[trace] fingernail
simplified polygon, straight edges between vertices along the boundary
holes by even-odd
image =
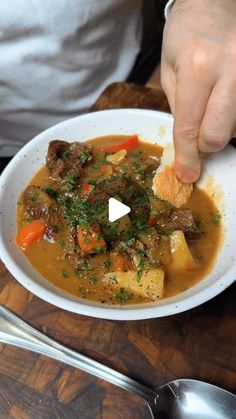
[[[193,183],[197,181],[199,177],[199,170],[185,169],[184,171],[180,170],[178,170],[176,174],[177,174],[178,179],[184,183]]]

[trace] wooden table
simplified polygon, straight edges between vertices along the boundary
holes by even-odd
[[[157,386],[176,378],[191,378],[208,381],[231,391],[235,391],[236,377],[236,358],[235,354],[236,338],[236,318],[235,314],[236,288],[234,284],[213,300],[187,312],[165,318],[128,322],[101,320],[69,313],[53,306],[32,295],[18,283],[14,279],[1,262],[0,267],[0,303],[11,309],[30,324],[56,340],[126,374],[151,386]],[[101,418],[112,419],[145,419],[150,417],[145,402],[125,391],[61,363],[33,353],[5,345],[1,345],[0,368],[0,419],[32,419],[74,418],[87,419]],[[103,93],[92,109],[98,109],[120,107],[143,107],[155,109],[168,110],[166,98],[160,90],[155,90],[124,84],[113,84]]]

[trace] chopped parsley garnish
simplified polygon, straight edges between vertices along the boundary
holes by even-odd
[[[117,237],[118,233],[118,225],[117,223],[109,224],[106,222],[102,222],[104,221],[100,222],[100,226],[105,230],[106,234],[109,238],[109,240],[113,240]]]
[[[89,281],[94,284],[98,282],[98,277],[96,275],[92,274],[90,274],[89,277]]]
[[[65,238],[62,238],[60,241],[60,245],[63,249],[64,248],[66,243]]]
[[[117,284],[118,284],[118,283],[117,279],[116,274],[112,274],[114,275],[111,275],[110,279],[112,283]]]
[[[135,152],[130,153],[132,157],[136,158],[140,160],[141,156],[142,158],[143,152],[144,151],[139,150],[137,151],[133,151]]]
[[[113,299],[114,299],[119,303],[121,304],[124,303],[131,301],[133,297],[134,296],[130,293],[125,292],[125,288],[121,287],[119,293],[115,293],[115,291],[112,295]]]
[[[175,230],[175,228],[171,228],[164,230],[160,231],[159,235],[160,233],[160,235],[166,237],[164,236],[169,237]]]
[[[103,165],[104,163],[107,164],[107,159],[106,161],[107,156],[111,155],[112,153],[105,152],[102,157],[98,162],[98,165]]]
[[[24,220],[25,222],[29,222],[33,220],[33,217],[27,214],[24,218]]]
[[[95,187],[97,184],[97,180],[89,178],[89,179],[86,180],[86,183],[90,184],[88,185],[93,185]]]
[[[92,267],[88,261],[86,259],[83,264],[84,265],[78,265],[76,269],[75,270],[75,274],[80,278],[84,277],[85,273],[88,273],[92,271]]]
[[[92,270],[92,268],[88,261],[85,261],[83,266],[82,269],[82,270],[87,272]]]
[[[198,229],[199,227],[199,229],[203,228],[204,224],[204,221],[200,219],[195,219],[195,223]]]
[[[97,254],[101,254],[104,253],[104,248],[100,247],[97,248],[92,251]]]
[[[135,227],[139,232],[142,231],[146,230],[148,227],[147,221],[145,219],[137,218],[133,220],[132,220]]]
[[[63,208],[64,212],[64,216],[67,221],[72,224],[76,225],[80,225],[80,224],[85,226],[97,220],[100,214],[104,212],[107,208],[106,202],[98,197],[95,201],[90,200],[83,197],[78,194],[74,194],[72,197],[60,196],[59,201]]]
[[[159,212],[155,207],[152,207],[151,210],[150,215],[154,216],[158,216]]]
[[[127,249],[131,246],[132,246],[134,242],[137,235],[135,231],[136,230],[127,230],[124,234],[123,238],[125,246],[123,246]]]
[[[170,214],[173,209],[174,211],[174,206],[170,203],[167,201],[160,199],[158,196],[154,195],[154,193],[150,185],[150,188],[148,190],[148,194],[152,199],[158,203],[158,206],[162,206],[163,208],[162,212],[164,211],[166,215]]]
[[[81,286],[79,288],[79,292],[81,293],[83,298],[86,298],[87,296],[88,291],[85,287]]]
[[[64,160],[69,159],[67,158],[71,155],[71,151],[68,149],[64,151],[62,158]]]
[[[221,223],[221,215],[218,211],[218,213],[214,214],[211,213],[210,215],[210,219],[212,223],[216,225],[220,225]]]
[[[70,190],[73,190],[76,185],[77,177],[74,175],[69,175],[66,177],[66,181],[68,185]]]
[[[135,161],[133,163],[133,168],[134,172],[142,176],[146,173],[145,172],[144,169],[143,170],[141,166],[140,168],[140,163],[139,163]]]
[[[163,204],[166,210],[170,211],[169,212],[173,210],[174,208],[174,206],[170,203],[167,201],[161,200],[161,201]]]
[[[84,151],[82,151],[80,158],[82,163],[84,164],[89,158],[89,156],[88,152]]]
[[[103,264],[104,266],[104,268],[109,269],[112,265],[112,260],[110,259],[106,259]]]
[[[62,278],[68,278],[69,276],[69,272],[63,269],[62,274],[61,273]]]
[[[140,258],[140,260],[138,266],[138,270],[142,270],[144,268],[145,260],[145,254],[142,250],[138,250],[137,252]]]
[[[143,272],[144,271],[140,270],[137,272],[137,282],[139,283],[141,280]]]
[[[135,202],[137,205],[141,205],[141,206],[149,203],[149,200],[147,195],[145,194],[143,195],[139,195],[141,196],[136,197]]]
[[[39,190],[35,190],[32,194],[29,199],[33,202],[37,202],[40,196],[40,192]]]
[[[45,191],[49,197],[53,198],[54,199],[58,197],[58,191],[54,188],[49,185],[45,187]]]
[[[112,239],[113,239],[117,236],[118,232],[118,225],[116,224],[112,225],[108,225],[108,229],[109,235],[111,238]]]

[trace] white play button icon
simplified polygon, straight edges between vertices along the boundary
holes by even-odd
[[[110,222],[113,222],[119,219],[130,212],[131,211],[130,208],[121,202],[114,198],[110,198],[109,201],[109,206],[108,217]]]

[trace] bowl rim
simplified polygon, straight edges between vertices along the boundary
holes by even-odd
[[[62,309],[75,313],[93,317],[114,320],[127,320],[125,321],[148,319],[162,317],[172,315],[186,311],[202,304],[208,301],[220,293],[235,281],[236,273],[236,266],[233,266],[218,280],[209,284],[204,288],[198,291],[193,295],[188,295],[188,292],[179,294],[177,296],[181,295],[181,300],[173,302],[168,302],[169,298],[165,299],[159,301],[167,302],[157,306],[149,305],[150,303],[135,305],[119,306],[115,305],[107,306],[90,300],[78,301],[73,301],[71,294],[63,290],[64,296],[57,294],[28,277],[16,263],[8,251],[3,238],[0,233],[0,246],[1,252],[0,257],[7,269],[18,282],[28,290],[41,299]],[[85,120],[97,115],[104,116],[114,114],[127,115],[127,113],[146,115],[159,115],[162,119],[173,120],[173,118],[170,114],[160,111],[140,109],[124,108],[126,109],[115,109],[93,112],[68,119],[57,124],[40,133],[27,143],[13,158],[1,174],[0,179],[0,188],[7,179],[10,173],[14,170],[16,161],[19,154],[27,151],[27,148],[38,142],[38,139],[43,135],[49,134],[55,127],[59,128],[67,123],[74,120],[81,119]],[[67,297],[71,297],[70,301]]]

